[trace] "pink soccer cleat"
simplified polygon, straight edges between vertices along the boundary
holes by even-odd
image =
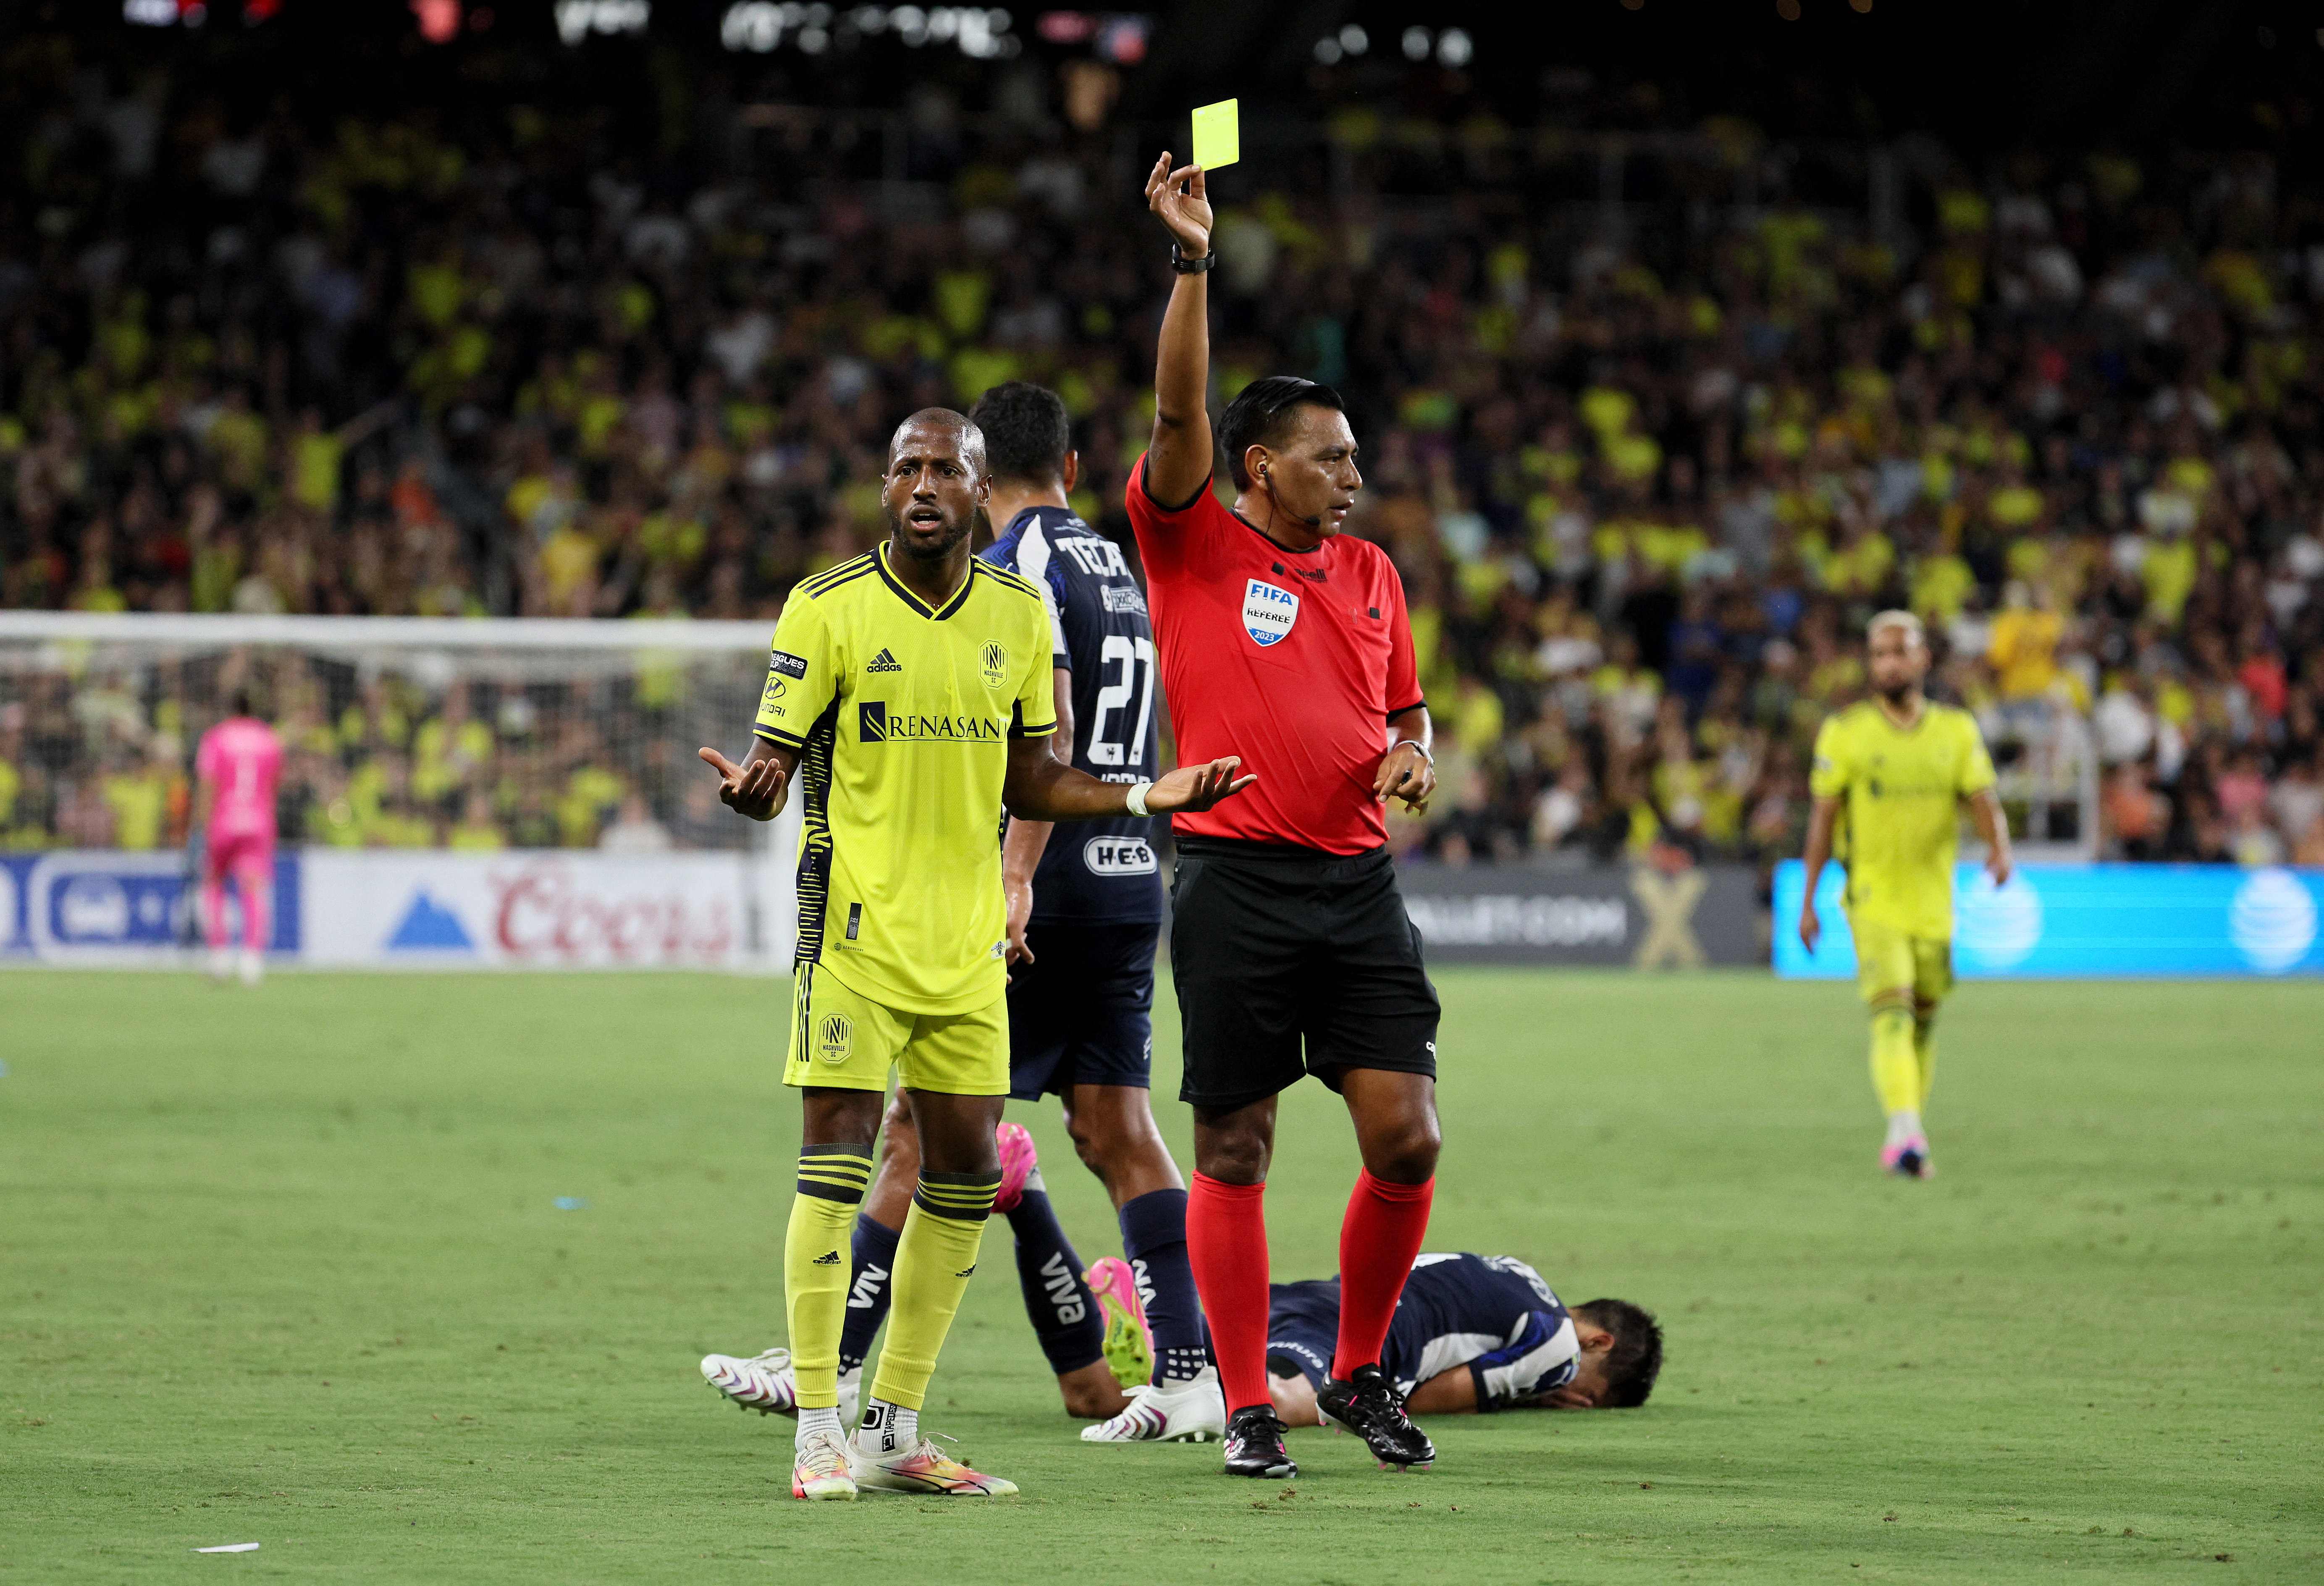
[[[1933,1177],[1934,1171],[1928,1143],[1924,1136],[1916,1134],[1884,1147],[1880,1158],[1883,1170],[1893,1176],[1925,1180]]]
[[[880,1491],[945,1496],[992,1497],[1014,1495],[1019,1490],[1013,1482],[982,1474],[947,1456],[933,1441],[923,1439],[916,1448],[877,1456],[852,1442],[848,1445],[849,1470],[854,1488]]]
[[[1109,1257],[1099,1260],[1084,1275],[1106,1319],[1102,1353],[1118,1383],[1126,1389],[1152,1382],[1155,1359],[1151,1331],[1134,1269],[1123,1259]]]
[[[1023,1125],[1003,1122],[995,1132],[1002,1177],[991,1208],[994,1213],[1005,1215],[1016,1209],[1028,1183],[1038,1167],[1038,1155],[1031,1134]]]

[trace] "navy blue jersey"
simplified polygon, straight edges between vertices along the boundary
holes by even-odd
[[[1040,589],[1050,604],[1057,636],[1057,665],[1070,668],[1074,736],[1070,762],[1090,775],[1119,784],[1149,779],[1160,774],[1155,643],[1144,596],[1120,549],[1061,506],[1035,506],[1019,512],[982,556],[1019,574]],[[1157,818],[1125,816],[1061,824],[1054,831],[1034,878],[1033,920],[1154,922],[1163,917],[1163,892],[1154,845]]]
[[[1516,1258],[1430,1252],[1416,1259],[1391,1322],[1382,1355],[1381,1367],[1406,1391],[1443,1372],[1465,1367],[1475,1376],[1480,1411],[1519,1404],[1568,1385],[1578,1370],[1580,1349],[1576,1330],[1564,1305],[1534,1269]],[[1329,1367],[1340,1305],[1338,1279],[1272,1286],[1268,1352],[1289,1361],[1319,1384]]]

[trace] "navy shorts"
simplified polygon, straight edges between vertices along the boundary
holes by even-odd
[[[1271,1286],[1266,1354],[1268,1369],[1275,1376],[1302,1375],[1319,1389],[1328,1379],[1336,1347],[1341,1304],[1340,1282],[1335,1278]]]
[[[1011,966],[1008,996],[1010,1028],[1010,1096],[1031,1101],[1080,1084],[1150,1087],[1151,1017],[1158,922],[1035,921],[1028,927],[1027,942],[1035,960]]]

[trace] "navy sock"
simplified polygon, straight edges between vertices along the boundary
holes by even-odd
[[[1053,1372],[1062,1376],[1103,1359],[1104,1323],[1101,1310],[1084,1280],[1082,1263],[1059,1223],[1037,1170],[1029,1179],[1017,1206],[1006,1214],[1015,1239],[1015,1258],[1028,1314]]]
[[[1156,1376],[1182,1381],[1193,1379],[1210,1362],[1204,1321],[1187,1252],[1185,1225],[1188,1194],[1182,1189],[1151,1191],[1123,1204],[1118,1213],[1125,1252],[1138,1277],[1156,1348]]]
[[[899,1231],[889,1229],[865,1213],[858,1213],[852,1241],[853,1280],[846,1303],[838,1366],[843,1374],[862,1369],[890,1306]]]

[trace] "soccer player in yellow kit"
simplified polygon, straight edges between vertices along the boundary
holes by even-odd
[[[704,747],[728,807],[762,822],[780,812],[796,775],[807,798],[799,871],[799,937],[785,1081],[803,1093],[803,1139],[785,1248],[787,1306],[799,1411],[794,1497],[853,1499],[859,1488],[957,1496],[1004,1496],[1017,1488],[954,1462],[919,1435],[918,1418],[940,1348],[971,1275],[1001,1174],[994,1137],[1010,1084],[1001,816],[1046,821],[1202,810],[1251,784],[1232,755],[1129,785],[1103,782],[1054,757],[1053,626],[1038,590],[1019,576],[971,556],[970,530],[990,494],[982,433],[960,413],[932,408],[908,419],[892,438],[881,493],[889,534],[873,551],[801,581],[784,603],[751,751],[740,765]],[[839,1423],[836,1373],[850,1275],[849,1233],[866,1189],[890,1069],[897,1068],[921,1143],[921,1167],[896,1257],[889,1332],[861,1427],[851,1441]]]
[[[1922,1117],[1930,1091],[1934,1054],[1932,1025],[1938,1004],[1951,987],[1952,890],[1960,804],[1966,802],[1988,852],[1985,866],[1997,886],[2006,881],[2014,868],[2006,822],[1995,790],[1995,772],[1974,719],[1964,710],[1928,702],[1922,690],[1930,659],[1921,622],[1910,613],[1887,610],[1868,626],[1868,662],[1874,696],[1826,720],[1815,742],[1811,785],[1814,801],[1804,855],[1806,890],[1798,927],[1803,942],[1812,953],[1821,933],[1813,902],[1821,870],[1835,856],[1846,869],[1846,907],[1858,956],[1859,988],[1871,1014],[1870,1065],[1874,1086],[1889,1121],[1881,1165],[1898,1176],[1924,1178],[1933,1173]]]

